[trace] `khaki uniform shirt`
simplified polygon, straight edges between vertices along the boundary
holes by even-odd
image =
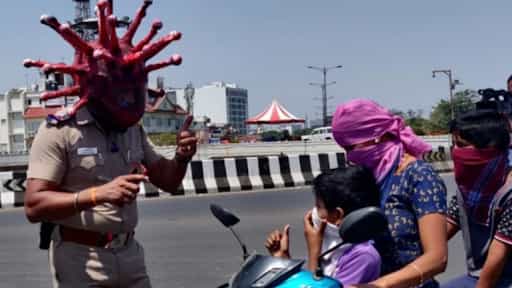
[[[125,133],[104,133],[86,108],[81,108],[74,118],[56,126],[44,122],[39,129],[34,141],[30,152],[27,178],[33,178],[47,180],[58,184],[60,190],[72,193],[104,184],[119,176],[129,174],[133,163],[141,163],[147,167],[162,157],[156,153],[140,125],[131,126]],[[54,222],[58,224],[75,228],[101,232],[124,233],[133,231],[138,221],[137,207],[136,200],[131,204],[121,207],[111,204],[101,204],[91,209],[82,211],[68,218]]]

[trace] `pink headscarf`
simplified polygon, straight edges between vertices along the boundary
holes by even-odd
[[[431,146],[426,143],[420,138],[416,136],[411,128],[405,125],[403,119],[392,114],[386,109],[374,102],[369,100],[357,99],[338,106],[332,121],[332,127],[333,135],[336,141],[340,146],[345,147],[366,142],[380,137],[387,133],[396,136],[397,141],[389,141],[378,144],[376,149],[382,149],[382,155],[374,153],[370,156],[374,159],[367,159],[370,155],[364,159],[366,157],[357,157],[362,163],[356,163],[367,167],[373,170],[376,178],[379,182],[390,171],[398,155],[402,155],[404,151],[415,157],[420,157],[426,152],[431,151]],[[349,161],[352,156],[348,153]]]

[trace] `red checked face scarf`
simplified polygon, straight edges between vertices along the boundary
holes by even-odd
[[[455,178],[458,188],[463,196],[467,211],[469,216],[479,223],[486,224],[488,219],[488,210],[494,196],[504,183],[508,172],[507,153],[494,149],[478,149],[470,147],[459,148],[455,147],[452,151],[452,157],[454,162]]]

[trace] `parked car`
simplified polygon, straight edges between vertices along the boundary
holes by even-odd
[[[302,141],[314,141],[333,140],[332,129],[331,127],[320,127],[312,130],[311,134],[307,135],[303,135],[301,138]]]

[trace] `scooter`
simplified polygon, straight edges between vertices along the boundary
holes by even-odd
[[[313,273],[302,268],[306,260],[294,259],[287,259],[257,254],[249,255],[246,246],[233,228],[233,226],[240,222],[239,218],[229,211],[217,205],[213,204],[209,206],[212,214],[227,228],[232,232],[242,249],[244,262],[241,268],[237,273],[233,275],[229,282],[217,287],[220,288],[268,288],[272,287],[281,288],[341,288],[344,286],[334,279],[327,276],[323,275],[322,263],[321,259],[326,255],[330,253],[344,245],[351,245],[368,241],[388,232],[388,223],[384,214],[379,208],[373,207],[363,208],[349,213],[345,218],[339,230],[339,234],[343,241],[320,255],[317,270]]]

